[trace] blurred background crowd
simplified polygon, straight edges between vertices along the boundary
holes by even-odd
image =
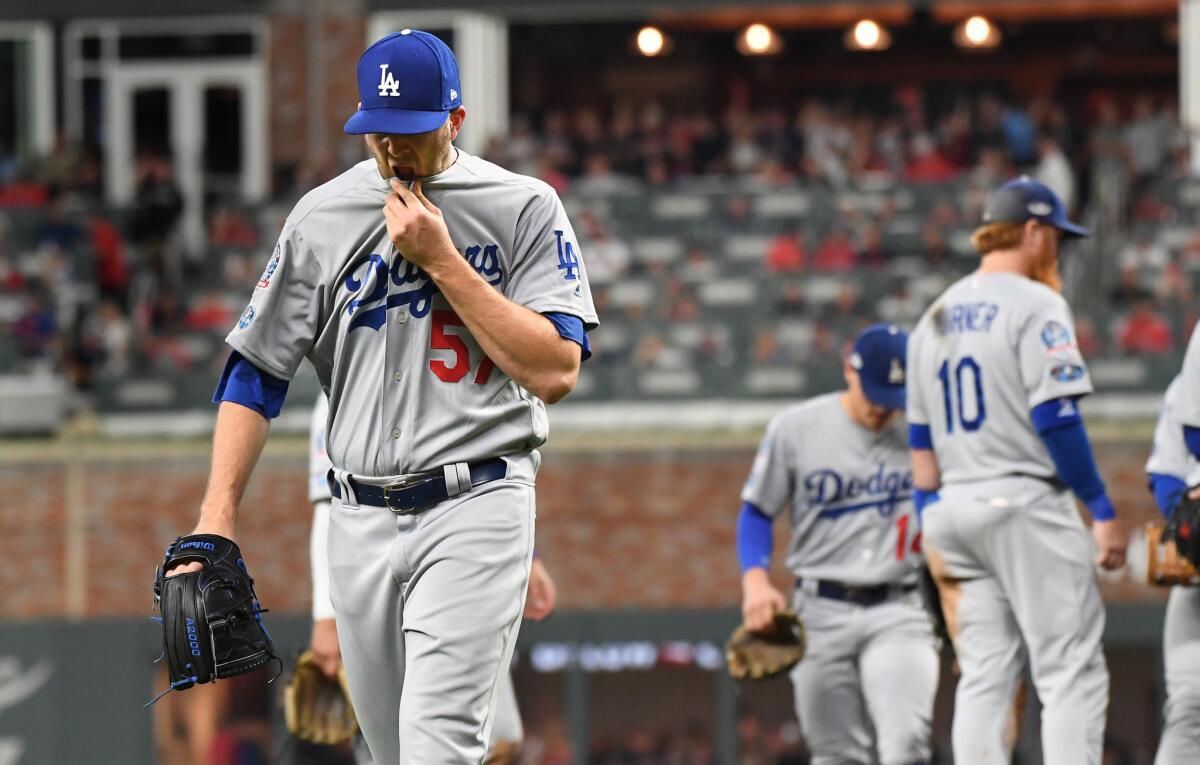
[[[870,101],[810,99],[759,111],[734,103],[725,113],[672,110],[654,102],[514,116],[511,134],[491,137],[484,155],[503,166],[544,179],[563,195],[571,209],[604,326],[581,398],[789,394],[826,383],[820,372],[862,325],[877,318],[910,326],[944,285],[975,267],[968,239],[987,190],[1019,173],[1045,181],[1102,235],[1067,250],[1068,288],[1078,292],[1080,342],[1087,356],[1164,357],[1181,350],[1197,317],[1192,295],[1200,277],[1200,231],[1193,207],[1200,179],[1188,177],[1188,144],[1171,98],[1095,96],[1077,113],[1045,99],[1019,103],[996,94],[901,87]],[[72,381],[78,407],[141,408],[197,401],[221,362],[222,338],[237,317],[287,211],[302,192],[339,171],[328,158],[303,165],[269,202],[251,205],[215,196],[206,206],[204,242],[187,241],[179,229],[184,203],[168,157],[145,151],[138,157],[133,204],[117,211],[104,204],[101,164],[95,150],[62,142],[51,155],[32,161],[0,158],[0,324],[0,364],[20,370],[53,370]],[[166,389],[129,384],[142,379],[172,381]]]

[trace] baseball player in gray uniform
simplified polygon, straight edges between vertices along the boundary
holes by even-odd
[[[768,580],[774,519],[787,511],[792,534],[786,564],[797,580],[792,603],[806,626],[809,643],[806,657],[792,671],[796,710],[815,765],[910,765],[930,762],[933,702],[938,679],[938,642],[916,582],[922,561],[919,520],[912,499],[912,477],[903,424],[906,334],[896,326],[876,325],[860,333],[845,364],[846,390],[811,399],[782,413],[771,421],[743,491],[737,533],[738,553],[743,572],[743,619],[750,630],[768,626],[774,613],[785,608],[786,598]]]
[[[1164,628],[1164,662],[1167,696],[1164,712],[1165,721],[1155,765],[1177,765],[1200,762],[1200,588],[1192,586],[1174,586],[1169,597]],[[1160,511],[1168,517],[1189,486],[1200,484],[1200,431],[1196,431],[1200,423],[1200,334],[1194,328],[1184,361],[1183,370],[1168,387],[1154,435],[1153,449],[1146,466],[1151,488]]]
[[[1087,235],[1067,218],[1061,202],[1046,186],[1023,177],[1002,186],[986,201],[983,224],[972,237],[983,258],[978,270],[949,287],[918,322],[908,347],[908,422],[918,500],[922,504],[926,557],[938,583],[960,668],[952,736],[955,760],[976,765],[1009,764],[1008,711],[1027,658],[1042,706],[1042,747],[1046,763],[1100,763],[1109,681],[1100,642],[1105,618],[1092,561],[1112,570],[1123,565],[1126,540],[1096,467],[1077,401],[1093,389],[1075,340],[1071,310],[1056,289],[1059,237]],[[1073,490],[1093,516],[1091,538],[1072,499]]]
[[[328,549],[331,599],[353,704],[364,736],[376,763],[479,763],[485,756],[501,681],[509,665],[524,603],[533,551],[537,449],[548,438],[545,405],[567,396],[590,349],[585,332],[598,324],[574,233],[555,191],[538,180],[514,174],[458,150],[451,144],[465,118],[455,56],[440,39],[418,30],[403,30],[371,45],[358,61],[359,109],[346,124],[347,133],[363,134],[372,157],[306,195],[291,212],[253,296],[227,341],[234,349],[214,398],[221,401],[214,436],[213,467],[196,532],[233,537],[238,504],[290,379],[307,357],[330,399],[326,435],[332,469]],[[188,562],[174,571],[196,570],[200,564]]]
[[[332,467],[325,444],[325,431],[328,415],[328,400],[322,393],[313,407],[310,430],[309,477],[309,498],[314,507],[310,544],[313,626],[310,649],[319,666],[331,677],[335,676],[341,666],[341,653],[336,631],[335,612],[329,596],[328,555],[327,551],[329,519],[332,498],[327,477]],[[504,672],[500,677],[495,718],[490,739],[487,763],[498,765],[515,762],[523,737],[523,728],[511,675]],[[539,622],[554,610],[556,598],[555,586],[542,560],[535,558],[531,566],[529,586],[523,617]],[[356,761],[361,765],[368,765],[371,761],[369,753],[362,745],[355,749]]]

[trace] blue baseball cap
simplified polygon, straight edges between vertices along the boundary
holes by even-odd
[[[983,208],[982,223],[1007,222],[1023,223],[1032,219],[1054,227],[1071,237],[1089,237],[1088,230],[1068,220],[1066,209],[1059,197],[1047,186],[1026,176],[1022,176],[1006,183],[989,195]]]
[[[433,131],[445,123],[451,111],[462,106],[458,67],[454,54],[446,44],[436,36],[420,30],[404,29],[381,39],[369,47],[360,57],[357,68],[358,87],[361,106],[348,120],[343,130],[349,134],[381,133],[385,134],[410,135]]]
[[[880,323],[866,328],[855,339],[849,359],[850,366],[858,372],[862,388],[867,398],[875,405],[895,410],[905,409],[906,357],[907,333],[895,325]]]

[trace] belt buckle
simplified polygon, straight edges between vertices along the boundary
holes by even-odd
[[[398,515],[409,515],[415,512],[417,506],[409,506],[409,507],[394,505],[392,499],[392,492],[400,491],[420,484],[430,479],[426,476],[394,482],[383,486],[383,498],[386,506],[393,512]]]

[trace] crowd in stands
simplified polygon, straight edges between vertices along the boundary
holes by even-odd
[[[567,199],[604,326],[594,340],[599,381],[591,395],[621,397],[621,381],[646,371],[693,375],[693,382],[667,382],[666,393],[783,394],[783,390],[740,385],[748,370],[796,368],[835,358],[860,326],[879,319],[910,325],[946,283],[975,265],[965,241],[988,189],[1023,171],[1053,186],[1085,222],[1115,215],[1115,235],[1080,249],[1106,266],[1107,282],[1067,281],[1102,293],[1080,307],[1079,342],[1090,355],[1157,357],[1180,353],[1197,318],[1193,289],[1200,285],[1200,198],[1178,194],[1187,177],[1188,151],[1172,100],[1142,96],[1126,104],[1097,96],[1075,113],[1048,99],[1018,105],[990,94],[935,98],[905,87],[871,109],[814,99],[791,111],[733,108],[722,114],[672,111],[656,105],[548,113],[539,125],[515,116],[511,134],[490,143],[486,156],[513,170],[542,177]],[[63,144],[39,163],[0,162],[0,367],[63,374],[84,395],[130,377],[216,376],[224,357],[221,341],[241,311],[286,212],[303,188],[282,191],[274,202],[253,207],[215,198],[206,206],[206,242],[185,242],[178,233],[184,202],[169,160],[149,153],[139,155],[133,205],[115,212],[104,205],[99,155]],[[1093,198],[1099,177],[1119,180],[1123,204],[1101,212]],[[669,207],[682,194],[703,196],[702,206],[682,213]],[[653,394],[654,388],[630,388],[627,395]]]

